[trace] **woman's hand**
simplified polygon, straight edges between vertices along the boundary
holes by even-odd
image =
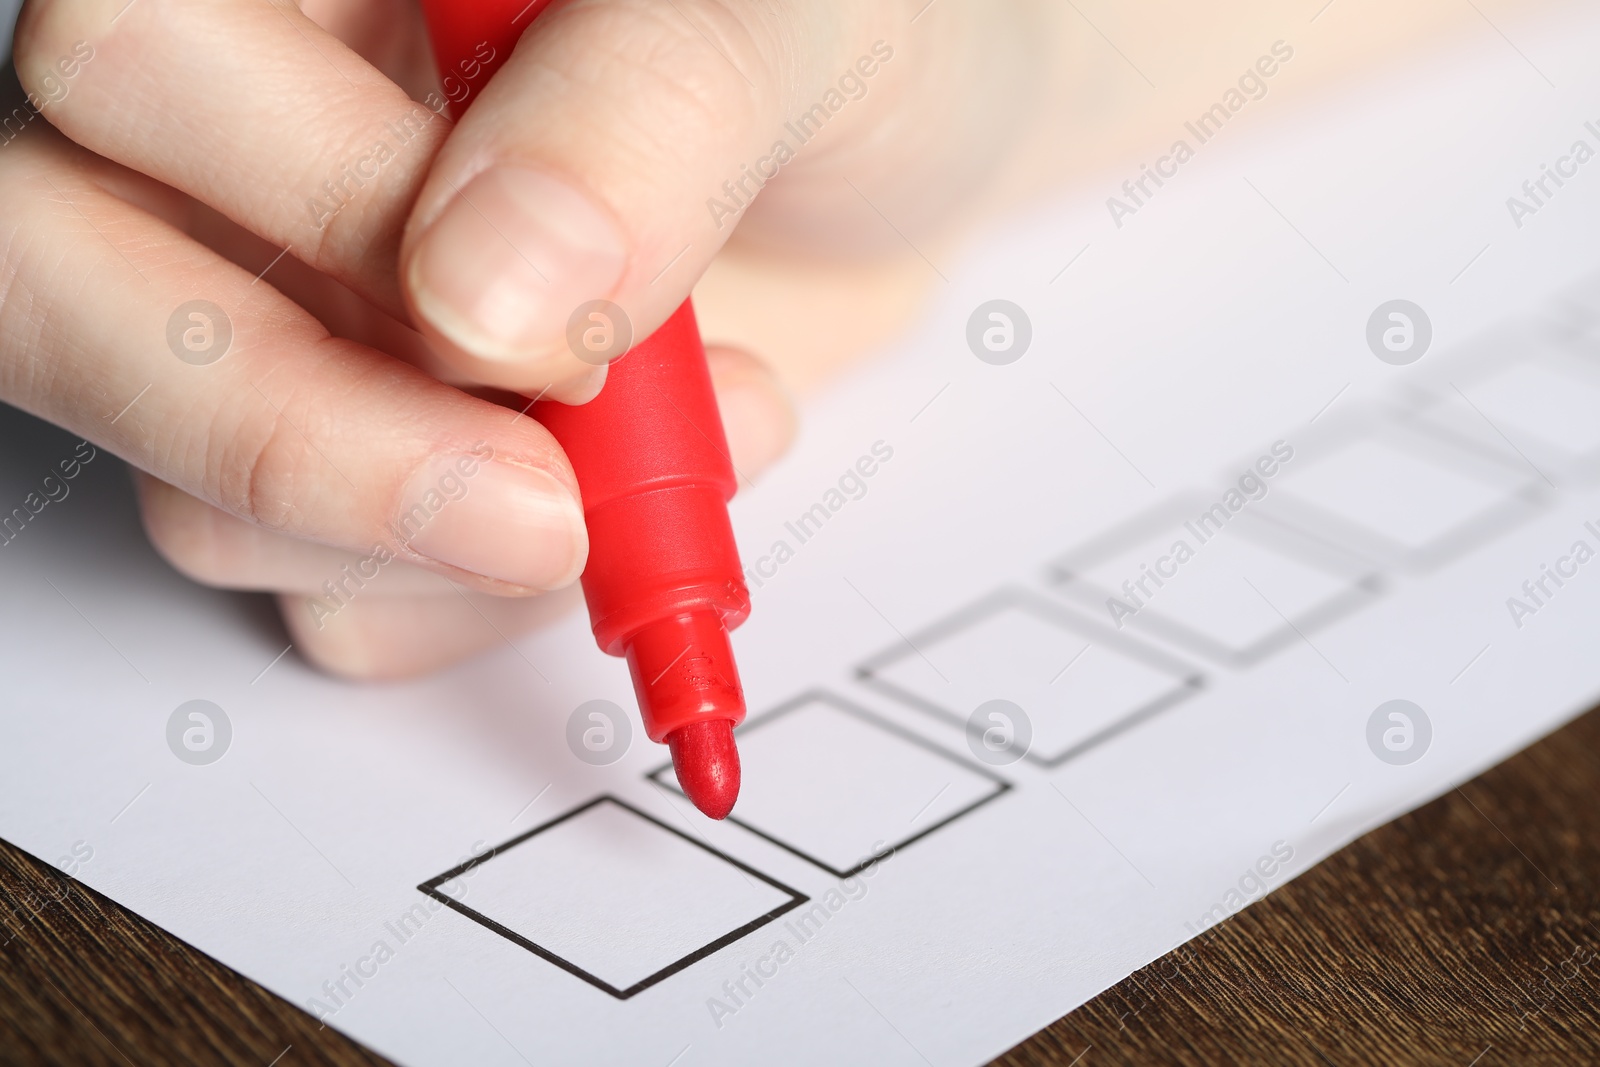
[[[443,109],[470,69],[437,82],[418,10],[399,0],[184,0],[29,0],[16,32],[15,63],[31,103],[0,149],[0,398],[68,428],[136,466],[146,528],[158,549],[183,573],[216,587],[276,591],[297,648],[327,669],[357,677],[397,676],[434,668],[510,638],[551,610],[534,595],[572,585],[588,551],[575,480],[559,446],[524,410],[530,395],[582,402],[601,388],[605,372],[573,356],[566,325],[577,305],[602,297],[623,307],[642,338],[680,303],[732,234],[777,264],[896,252],[934,233],[998,160],[1031,75],[1030,3],[911,0],[571,0],[542,15],[462,122],[453,128]],[[778,457],[792,435],[793,415],[774,377],[744,351],[708,350],[735,465],[749,475]]]

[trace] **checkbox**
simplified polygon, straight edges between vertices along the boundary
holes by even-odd
[[[1197,495],[1178,499],[1128,521],[1055,560],[1050,578],[1061,595],[1104,617],[1115,628],[1165,641],[1234,668],[1248,667],[1372,601],[1382,590],[1381,579],[1368,562],[1248,511],[1224,514],[1210,509],[1218,500]]]
[[[1023,710],[1031,726],[1032,739],[1024,758],[1040,766],[1055,767],[1192,696],[1202,685],[1202,677],[1183,663],[1113,629],[1088,620],[1062,606],[1018,589],[1004,588],[889,647],[857,668],[863,684],[974,733],[973,716],[989,701],[1004,700]]]
[[[603,795],[420,885],[418,889],[497,934],[618,999],[628,999],[763,926],[808,900],[806,896],[615,798]]]
[[[887,853],[902,849],[972,812],[1009,790],[1009,784],[986,769],[949,753],[846,700],[821,690],[807,692],[747,723],[737,732],[742,768],[741,794],[728,820],[840,878],[850,877]],[[680,793],[669,764],[649,776]]]
[[[1537,513],[1544,505],[1543,483],[1533,468],[1499,461],[1474,452],[1412,422],[1364,414],[1296,444],[1296,455],[1274,481],[1270,496],[1258,506],[1262,513],[1312,537],[1338,544],[1382,566],[1430,571],[1497,537]]]
[[[1416,421],[1504,464],[1528,467],[1563,484],[1591,483],[1600,479],[1600,368],[1599,364],[1552,342],[1535,345],[1513,362],[1501,360],[1454,375],[1449,383],[1435,383],[1422,400]]]

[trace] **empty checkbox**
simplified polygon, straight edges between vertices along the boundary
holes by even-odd
[[[1217,500],[1196,496],[1177,500],[1119,526],[1054,561],[1051,577],[1060,594],[1103,616],[1112,627],[1164,640],[1231,667],[1249,666],[1372,601],[1383,587],[1372,566],[1359,558],[1245,510],[1235,513],[1215,507]]]
[[[883,855],[904,848],[1000,796],[1010,785],[985,769],[956,756],[829,692],[808,692],[746,723],[737,733],[743,774],[740,797],[728,820],[841,878],[853,875]],[[678,789],[669,764],[651,773],[656,782]]]
[[[857,668],[864,684],[972,732],[974,712],[990,701],[1005,700],[1019,707],[1027,717],[1032,735],[1025,759],[1044,766],[1057,766],[1193,695],[1202,686],[1201,676],[1182,663],[1107,626],[1098,625],[1061,606],[1020,590],[1002,589],[885,649]]]
[[[420,885],[419,889],[483,926],[618,999],[629,998],[768,923],[807,900],[804,895],[610,796],[599,797]],[[449,884],[465,887],[459,894],[445,890]]]
[[[1496,537],[1540,511],[1544,499],[1537,473],[1527,466],[1502,462],[1469,450],[1415,424],[1377,416],[1362,416],[1297,443],[1294,461],[1285,464],[1260,512],[1316,538],[1339,544],[1381,565],[1423,571],[1434,569]]]
[[[1417,421],[1507,465],[1525,465],[1560,484],[1589,483],[1600,477],[1600,365],[1553,343],[1538,345],[1513,362],[1502,361],[1457,375],[1446,383],[1436,383],[1425,396],[1416,415]]]

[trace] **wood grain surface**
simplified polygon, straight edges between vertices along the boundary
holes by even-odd
[[[1434,1064],[1455,1066],[1600,1064],[1600,710],[1596,710],[1460,789],[1364,837],[1255,905],[1124,981],[1000,1058],[1005,1067],[1125,1064]],[[387,1062],[274,995],[39,861],[0,842],[0,1061],[9,1064],[102,1064],[373,1065]]]

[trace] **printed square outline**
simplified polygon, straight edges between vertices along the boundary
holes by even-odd
[[[809,901],[809,897],[719,850],[684,833],[610,794],[604,794],[518,835],[459,865],[418,885],[417,889],[477,923],[619,1000],[626,1000],[722,949]],[[602,804],[609,803],[678,837],[790,896],[789,901],[671,963],[624,989],[620,989],[470,907],[439,891],[438,887],[539,834]]]
[[[1237,670],[1251,667],[1312,633],[1376,601],[1387,588],[1381,571],[1372,562],[1264,515],[1243,511],[1236,516],[1243,524],[1227,526],[1258,547],[1348,582],[1347,588],[1316,604],[1242,648],[1233,647],[1158,610],[1155,602],[1138,610],[1134,621],[1148,628],[1147,637],[1157,637]],[[1121,595],[1120,590],[1109,590],[1076,572],[1105,558],[1132,539],[1141,540],[1170,526],[1170,522],[1197,514],[1216,499],[1192,492],[1150,509],[1060,555],[1048,565],[1046,580],[1057,593],[1084,608],[1092,607],[1084,593],[1096,599]]]
[[[1480,515],[1453,526],[1427,544],[1411,548],[1298,494],[1288,485],[1261,503],[1261,515],[1316,541],[1338,546],[1381,565],[1417,573],[1430,573],[1526,522],[1545,508],[1549,498],[1535,472],[1467,449],[1432,427],[1417,422],[1406,409],[1364,409],[1343,417],[1306,444],[1327,456],[1362,442],[1383,443],[1498,491],[1499,499]]]
[[[1484,360],[1444,379],[1410,385],[1408,408],[1401,417],[1419,432],[1440,438],[1496,464],[1532,467],[1542,480],[1546,473],[1507,436],[1498,423],[1477,412],[1483,428],[1514,452],[1515,459],[1498,443],[1475,439],[1439,417],[1440,408],[1453,399],[1451,391],[1465,387],[1469,389],[1491,380],[1498,374],[1518,367],[1543,365],[1557,375],[1600,387],[1600,370],[1592,353],[1583,351],[1567,338],[1540,338],[1547,346],[1526,364],[1502,359]],[[1547,452],[1540,460],[1547,465],[1554,459],[1556,472],[1567,482],[1591,485],[1600,475],[1600,446],[1578,454],[1544,438],[1536,438],[1538,447],[1530,450]],[[1470,407],[1476,404],[1462,392]]]
[[[855,669],[859,682],[900,702],[969,731],[968,718],[876,675],[884,666],[917,653],[917,646],[939,642],[984,619],[1011,608],[1030,613],[1048,624],[1076,633],[1115,650],[1175,679],[1175,687],[1051,757],[1042,755],[1031,749],[1022,758],[1038,766],[1053,769],[1197,694],[1205,685],[1205,676],[1175,658],[1087,619],[1056,603],[1016,586],[1003,586],[864,661]]]
[[[1518,315],[1495,322],[1427,359],[1403,380],[1396,382],[1389,400],[1407,409],[1453,393],[1452,383],[1480,382],[1500,371],[1525,361],[1520,352],[1532,348],[1541,353],[1557,353],[1571,356],[1581,363],[1593,363],[1585,342],[1587,334],[1583,326],[1538,312]]]
[[[877,861],[910,845],[1008,792],[1012,787],[1011,783],[982,766],[964,759],[925,739],[821,687],[804,691],[745,724],[738,733],[742,736],[782,716],[813,703],[822,703],[844,712],[900,739],[992,781],[995,789],[959,810],[868,857],[846,871],[838,870],[827,863],[741,819],[736,807],[726,820],[838,878],[851,877]],[[659,776],[671,769],[672,763],[668,762],[647,773],[645,777],[683,797],[683,792],[670,777],[664,779]]]

